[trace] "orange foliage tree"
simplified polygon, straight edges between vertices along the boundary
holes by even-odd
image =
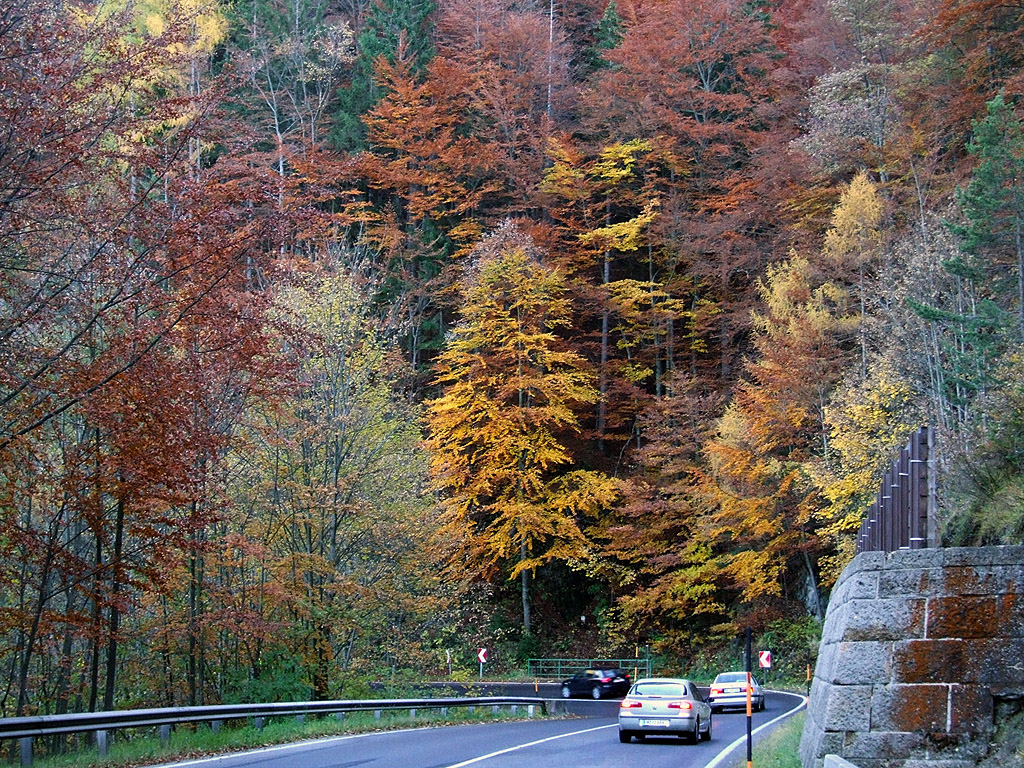
[[[543,254],[510,223],[486,238],[475,251],[463,282],[462,316],[437,364],[437,381],[443,393],[427,404],[433,469],[446,511],[446,528],[458,543],[457,568],[476,567],[484,577],[493,577],[502,566],[511,578],[520,578],[524,633],[531,634],[530,574],[549,560],[583,561],[591,548],[581,523],[615,498],[615,483],[601,474],[576,467],[565,439],[580,428],[576,409],[597,399],[590,370],[582,357],[564,348],[555,332],[569,322],[570,310],[562,277],[543,263]]]
[[[782,595],[782,587],[800,573],[809,612],[823,617],[824,603],[819,592],[816,559],[820,549],[815,512],[820,506],[808,470],[827,448],[826,405],[850,355],[848,347],[858,320],[849,309],[846,290],[817,276],[806,259],[795,257],[769,270],[760,290],[766,309],[755,316],[757,356],[746,367],[747,373],[706,448],[710,468],[705,491],[715,507],[709,536],[719,549],[725,574],[745,602],[765,605]]]

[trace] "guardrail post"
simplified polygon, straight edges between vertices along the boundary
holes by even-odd
[[[168,746],[170,738],[172,726],[169,724],[165,724],[160,726],[160,737],[161,745],[164,747]]]
[[[218,733],[221,729],[222,721],[218,720],[213,720],[209,722],[210,728],[212,733]]]
[[[468,706],[466,711],[470,714],[473,714],[475,711],[475,706]]]
[[[257,716],[253,718],[253,726],[258,730],[262,730],[265,724],[265,718],[261,716]]]
[[[518,711],[518,705],[513,704],[512,706],[511,704],[511,713],[515,715]]]
[[[24,737],[19,739],[20,755],[20,763],[23,768],[30,768],[33,763],[33,737]]]
[[[410,708],[409,713],[410,720],[411,719],[415,719],[417,710],[414,708]]]
[[[336,719],[340,722],[345,720],[346,716],[346,712],[339,712],[335,714]]]
[[[296,722],[300,725],[304,724],[305,722],[305,716],[304,714],[300,714],[296,716]]]
[[[499,706],[497,705],[492,705],[492,715],[497,716],[499,713]]]
[[[440,710],[440,714],[442,718],[447,718],[448,714],[448,708],[446,707],[441,707]]]
[[[535,716],[535,705],[528,705],[527,709],[528,715],[531,718]]]
[[[110,738],[110,733],[106,730],[96,730],[96,740],[98,753],[101,758],[107,757],[109,752]]]
[[[376,720],[380,720],[382,716],[382,710],[378,709],[374,711],[374,717]]]

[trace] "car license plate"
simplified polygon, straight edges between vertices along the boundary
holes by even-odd
[[[639,721],[641,726],[650,727],[669,727],[671,723],[667,720],[657,720],[643,719]]]
[[[726,688],[724,692],[727,693],[739,693],[744,689],[738,688]]]

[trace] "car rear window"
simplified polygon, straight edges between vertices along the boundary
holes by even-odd
[[[683,685],[672,683],[646,683],[639,684],[634,688],[634,692],[639,695],[680,697],[686,695],[686,691]]]
[[[726,682],[746,682],[746,673],[722,673],[716,678],[715,682],[725,683]]]

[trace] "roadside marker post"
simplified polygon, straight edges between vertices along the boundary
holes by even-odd
[[[747,684],[746,688],[747,694],[746,709],[747,757],[747,768],[752,768],[752,695],[751,691],[752,687],[751,672],[751,630],[747,626],[745,639],[746,641],[746,680]]]
[[[481,680],[483,679],[484,665],[487,661],[487,648],[481,647],[478,651],[477,656],[479,663],[479,676]]]

